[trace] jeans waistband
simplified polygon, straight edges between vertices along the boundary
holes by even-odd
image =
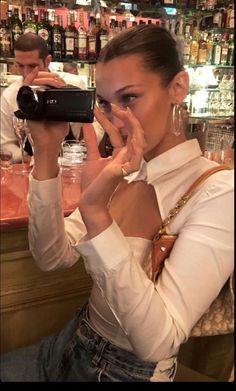
[[[129,371],[135,372],[146,376],[151,377],[159,364],[158,362],[153,362],[145,361],[137,357],[134,353],[130,352],[118,347],[111,343],[105,338],[97,333],[93,328],[90,323],[88,316],[88,303],[82,309],[79,315],[79,325],[77,329],[76,334],[78,338],[78,342],[83,345],[83,347],[91,353],[93,357],[93,362],[96,366],[100,361],[105,360],[105,361],[118,366],[121,366]],[[162,369],[166,370],[171,369],[176,361],[175,357],[171,358],[160,362],[160,365],[163,361],[165,368]]]

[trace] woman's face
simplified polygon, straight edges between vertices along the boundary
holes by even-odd
[[[161,81],[161,76],[143,67],[140,57],[137,55],[119,57],[106,63],[98,63],[96,70],[96,86],[97,98],[99,105],[110,120],[117,126],[124,137],[127,136],[124,124],[110,113],[110,103],[126,108],[128,105],[141,124],[144,131],[146,145],[144,153],[146,160],[149,160],[173,146],[171,145],[173,137],[170,131],[171,125],[172,104],[169,91],[169,87],[164,87]]]

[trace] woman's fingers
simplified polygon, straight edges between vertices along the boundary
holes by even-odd
[[[103,128],[108,135],[111,143],[114,148],[121,148],[124,144],[121,135],[118,130],[107,117],[103,114],[99,108],[95,106],[94,109],[94,113],[96,118]]]
[[[98,148],[97,137],[94,129],[92,124],[88,123],[84,123],[86,124],[83,124],[83,131],[84,139],[86,144],[87,150],[87,161],[89,161],[96,160],[100,158],[100,154]]]
[[[143,145],[144,143],[144,133],[139,121],[138,120],[134,115],[129,106],[126,110],[122,110],[117,106],[113,104],[112,104],[112,113],[124,122],[124,124],[128,132],[128,138],[131,139],[135,138],[137,144]]]

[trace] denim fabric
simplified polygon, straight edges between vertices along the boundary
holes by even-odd
[[[87,316],[87,304],[64,329],[59,334],[45,338],[35,345],[7,353],[1,356],[1,381],[24,382],[139,382],[162,381],[172,381],[176,368],[175,359],[162,370],[162,368],[157,371],[160,375],[160,379],[155,375],[158,364],[144,361],[138,358],[133,354],[115,346],[95,332],[89,323]]]

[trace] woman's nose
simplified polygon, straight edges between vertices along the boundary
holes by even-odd
[[[106,114],[106,115],[110,122],[112,122],[115,127],[120,128],[124,127],[124,122],[112,113],[112,111],[110,111],[110,112]]]
[[[114,125],[114,126],[118,128],[122,128],[124,126],[124,122],[120,119],[116,117],[116,116],[112,114],[112,118],[111,121]]]

